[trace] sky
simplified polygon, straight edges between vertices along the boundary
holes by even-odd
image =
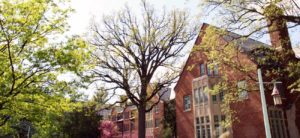
[[[138,11],[140,8],[140,0],[72,0],[71,5],[75,10],[75,13],[71,15],[70,20],[69,18],[69,23],[71,27],[70,32],[73,34],[83,34],[87,32],[90,21],[94,16],[96,19],[100,19],[103,15],[109,15],[112,13],[116,12],[122,8],[127,4],[130,7],[135,11]],[[168,10],[176,8],[187,10],[188,10],[193,14],[191,15],[195,17],[198,12],[197,11],[199,0],[151,0],[150,3],[154,5],[157,8],[165,8]]]
[[[85,37],[87,32],[89,31],[89,25],[93,17],[96,21],[100,20],[103,15],[110,15],[118,11],[123,8],[127,4],[134,12],[138,12],[140,9],[140,4],[141,4],[140,0],[72,0],[71,5],[75,10],[75,11],[68,20],[70,26],[70,30],[67,34],[75,35],[79,35]],[[179,9],[186,10],[190,12],[190,16],[197,22],[199,21],[199,26],[203,22],[209,23],[217,26],[219,17],[207,16],[203,16],[201,13],[201,9],[199,5],[200,0],[148,0],[149,4],[153,4],[155,8],[160,9],[165,8],[166,10]],[[299,33],[299,29],[290,30],[292,41],[293,39],[293,46],[300,45]],[[265,43],[269,43],[269,39],[268,36],[260,40]],[[84,92],[91,97],[93,93],[89,90]],[[189,44],[188,49],[191,49],[192,45],[193,45],[194,41]],[[300,54],[300,47],[298,50]]]

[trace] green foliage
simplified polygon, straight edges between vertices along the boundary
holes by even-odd
[[[176,138],[176,114],[175,99],[174,99],[170,101],[165,103],[164,108],[165,109],[164,114],[164,119],[162,120],[163,126],[163,128],[161,136],[164,138],[170,138],[175,136]]]
[[[62,128],[62,132],[64,137],[73,138],[98,138],[100,135],[98,128],[101,117],[97,114],[97,110],[95,110],[96,105],[91,102],[86,102],[88,103],[83,103],[83,105],[75,110],[74,111],[65,113]]]
[[[59,80],[58,76],[65,73],[71,73],[79,75],[90,66],[82,65],[89,60],[90,54],[87,44],[80,38],[75,36],[70,38],[65,39],[62,35],[67,28],[66,18],[72,10],[66,1],[62,0],[2,0],[0,3],[0,93],[0,134],[5,135],[10,134],[15,136],[18,132],[12,126],[19,124],[20,120],[27,120],[32,123],[35,130],[34,137],[51,137],[49,134],[60,131],[59,123],[64,112],[71,111],[78,106],[78,103],[72,103],[70,99],[77,95],[76,90],[80,86],[80,82]],[[68,96],[71,98],[64,98]]]
[[[168,127],[164,128],[163,131],[162,138],[172,138],[172,133],[173,135],[172,128]]]

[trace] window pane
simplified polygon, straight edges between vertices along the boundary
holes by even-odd
[[[246,81],[244,79],[243,81],[239,81],[237,84],[239,93],[239,98],[242,99],[247,99],[248,98],[248,94],[246,85]]]
[[[203,98],[201,88],[198,88],[198,93],[199,99],[199,103],[202,103],[203,102]]]
[[[210,121],[209,116],[206,116],[206,122],[209,123]]]
[[[206,87],[203,87],[203,92],[204,102],[206,103],[208,100],[208,96],[206,92],[205,94],[205,91]]]
[[[218,65],[216,65],[214,66],[213,75],[218,75],[219,74],[218,71]]]
[[[158,127],[159,125],[159,119],[155,119],[155,127]]]
[[[134,130],[135,128],[135,120],[133,120],[135,119],[131,120],[131,130]]]
[[[207,130],[207,137],[210,138],[211,138],[210,129],[210,125],[208,125],[206,126]]]
[[[221,121],[225,121],[226,118],[225,115],[221,115]]]
[[[184,96],[184,108],[185,110],[189,110],[191,105],[190,100],[190,96],[188,95],[189,96]]]
[[[205,127],[203,124],[201,127],[202,134],[202,138],[206,138]]]
[[[215,123],[219,122],[219,117],[218,119],[219,116],[218,115],[214,115],[214,121]]]
[[[196,117],[196,123],[197,125],[200,124],[200,120],[199,117]]]
[[[204,117],[201,117],[201,124],[205,123],[204,122]]]
[[[194,89],[194,98],[195,104],[198,104],[199,102],[199,96],[198,89]]]
[[[224,92],[222,91],[219,93],[220,101],[223,101],[224,99]]]
[[[156,105],[155,108],[155,113],[158,113],[159,111],[159,105]]]
[[[219,124],[215,124],[215,131],[216,129],[215,134],[217,138],[220,136],[220,129]]]
[[[200,126],[196,126],[197,132],[197,138],[201,138],[201,135]]]
[[[216,95],[212,95],[212,99],[213,103],[216,103],[217,101],[217,96]]]
[[[206,75],[205,74],[205,68],[204,64],[200,64],[200,76]]]
[[[207,67],[207,75],[210,76],[211,76],[212,72],[211,68],[208,66]]]

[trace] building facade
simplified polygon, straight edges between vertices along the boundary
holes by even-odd
[[[212,88],[216,83],[220,81],[222,75],[226,74],[230,80],[236,80],[237,84],[236,85],[237,89],[242,89],[251,84],[257,84],[257,82],[251,81],[246,81],[243,73],[233,71],[229,68],[223,67],[214,66],[212,69],[208,67],[211,62],[207,60],[206,55],[201,51],[195,51],[190,54],[182,71],[179,79],[174,89],[176,94],[176,122],[178,138],[217,138],[226,132],[230,134],[229,137],[240,138],[244,137],[249,138],[265,138],[265,131],[260,96],[259,89],[249,92],[245,89],[238,94],[239,102],[231,105],[230,108],[234,111],[236,116],[239,121],[232,123],[231,127],[225,128],[223,127],[222,122],[226,120],[226,115],[221,112],[222,104],[226,91],[221,91],[214,95],[205,92],[205,88]],[[294,109],[287,107],[286,102],[281,106],[275,106],[271,95],[271,91],[266,90],[266,97],[272,137],[278,138],[293,137],[299,137],[299,118],[295,117],[299,112],[297,109],[299,102],[294,100],[293,107]],[[249,39],[241,43],[242,50],[239,57],[241,64],[250,65],[256,68],[257,64],[251,58],[247,52],[251,50],[250,46],[260,45],[267,46],[265,44]],[[202,39],[206,30],[211,25],[203,24],[201,28],[200,33],[195,43],[194,47],[201,46]],[[286,94],[284,98],[289,98],[290,94]],[[252,77],[257,77],[254,71]],[[289,115],[289,112],[293,112],[293,115]],[[292,95],[292,97],[299,97],[296,95]],[[223,41],[221,37],[219,41]]]
[[[128,106],[124,108],[122,107],[116,106],[111,109],[111,113],[107,119],[112,121],[117,125],[118,129],[118,135],[114,136],[116,138],[137,138],[138,136],[138,111],[136,107],[134,106]],[[165,104],[170,101],[170,99],[171,89],[167,89],[163,93],[159,93],[162,95],[161,99],[158,104],[153,107],[151,111],[146,113],[146,138],[159,138],[162,136],[163,130],[163,122],[165,111]],[[159,97],[155,96],[152,101],[157,101]]]

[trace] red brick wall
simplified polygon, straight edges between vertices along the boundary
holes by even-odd
[[[175,97],[176,105],[176,129],[178,138],[193,138],[194,136],[194,129],[195,131],[194,124],[193,106],[192,89],[192,83],[193,79],[199,77],[200,75],[200,68],[199,63],[204,62],[204,58],[205,60],[207,58],[199,53],[194,53],[196,54],[191,54],[189,59],[186,64],[181,75],[181,77],[177,84],[175,88],[176,98]],[[189,111],[184,111],[183,97],[187,95],[191,95],[191,110]]]
[[[178,82],[175,88],[176,96],[176,116],[177,134],[179,138],[193,138],[195,133],[194,122],[193,108],[188,112],[184,112],[183,101],[183,97],[186,95],[192,95],[192,80],[200,76],[200,71],[199,67],[200,63],[205,63],[206,59],[205,55],[200,52],[198,52],[190,55],[190,56],[185,66]],[[249,93],[249,99],[243,102],[237,103],[239,104],[232,105],[232,109],[237,110],[237,116],[240,121],[234,123],[232,128],[233,132],[233,137],[240,138],[244,137],[251,138],[261,138],[265,137],[264,125],[259,92],[253,92]],[[238,73],[226,67],[225,70],[221,70],[218,72],[227,74],[230,76],[229,79],[240,80],[245,76],[241,73]],[[241,53],[240,60],[245,64],[253,64],[253,66],[257,66],[245,55]],[[197,39],[196,44],[201,44],[201,36]],[[253,77],[256,78],[256,72],[253,72]],[[208,26],[203,26],[202,30],[206,28]],[[193,101],[192,97],[191,99],[192,103]],[[251,83],[256,83],[255,81]],[[270,97],[267,98],[270,99]]]

